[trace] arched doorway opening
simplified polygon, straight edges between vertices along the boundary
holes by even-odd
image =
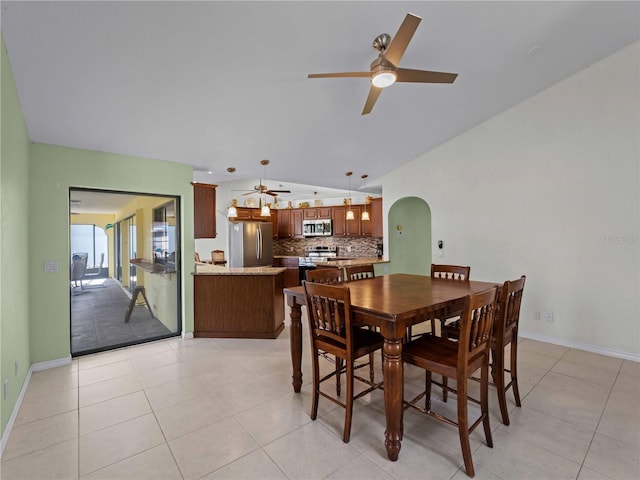
[[[428,204],[422,199],[418,197],[405,197],[396,201],[391,207],[388,214],[388,235],[390,267],[390,273],[404,273],[425,275],[429,274],[432,261],[431,232],[431,212]]]

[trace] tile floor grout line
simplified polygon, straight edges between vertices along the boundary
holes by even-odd
[[[599,433],[597,431],[605,411],[608,403],[611,397],[613,389],[617,381],[620,377],[620,375],[624,361],[620,363],[616,377],[609,390],[609,393],[603,407],[595,427],[590,441],[583,458],[578,472],[578,477],[581,472],[594,440],[595,440],[595,436]],[[603,473],[597,470],[599,473]]]

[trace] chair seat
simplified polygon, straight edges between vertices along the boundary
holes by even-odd
[[[353,358],[359,358],[381,348],[384,341],[383,337],[377,332],[361,328],[354,328],[352,333],[353,337]],[[344,359],[344,345],[330,338],[318,336],[316,340],[319,348]]]
[[[435,372],[448,374],[454,377],[458,364],[458,343],[444,338],[431,335],[425,335],[404,345],[403,348],[403,357],[406,362],[414,364],[422,368]],[[480,355],[468,357],[468,362],[472,368],[477,364],[479,368],[482,359]]]

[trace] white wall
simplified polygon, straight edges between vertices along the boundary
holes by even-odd
[[[436,245],[432,245],[433,257],[441,263],[470,264],[472,279],[502,281],[527,274],[521,325],[523,334],[640,360],[640,181],[640,60],[640,43],[635,43],[425,154],[382,178],[385,220],[391,205],[400,198],[418,195],[431,207],[433,244],[440,239],[445,241],[445,258],[437,257]],[[553,322],[544,322],[544,312],[553,312]],[[542,311],[542,320],[533,320],[535,310]]]

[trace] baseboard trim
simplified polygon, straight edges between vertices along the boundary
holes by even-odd
[[[558,345],[608,356],[625,359],[636,362],[640,362],[640,354],[636,354],[628,352],[611,349],[598,346],[571,341],[554,337],[547,336],[536,333],[519,330],[519,336],[525,338]]]
[[[193,332],[184,332],[184,330],[181,334],[182,338],[185,339],[190,339],[194,338],[194,336]]]
[[[71,364],[72,360],[71,354],[69,356],[58,359],[36,363],[31,366],[32,371],[40,371],[67,365]]]
[[[28,387],[33,372],[45,370],[71,364],[72,359],[70,355],[68,357],[37,363],[30,366],[15,404],[0,441],[0,457],[2,456],[22,403]]]
[[[30,368],[26,376],[21,389],[18,397],[14,406],[11,416],[10,416],[5,429],[2,435],[0,449],[0,457],[2,457],[5,448],[9,437],[16,419],[30,381],[32,373],[32,368]]]

